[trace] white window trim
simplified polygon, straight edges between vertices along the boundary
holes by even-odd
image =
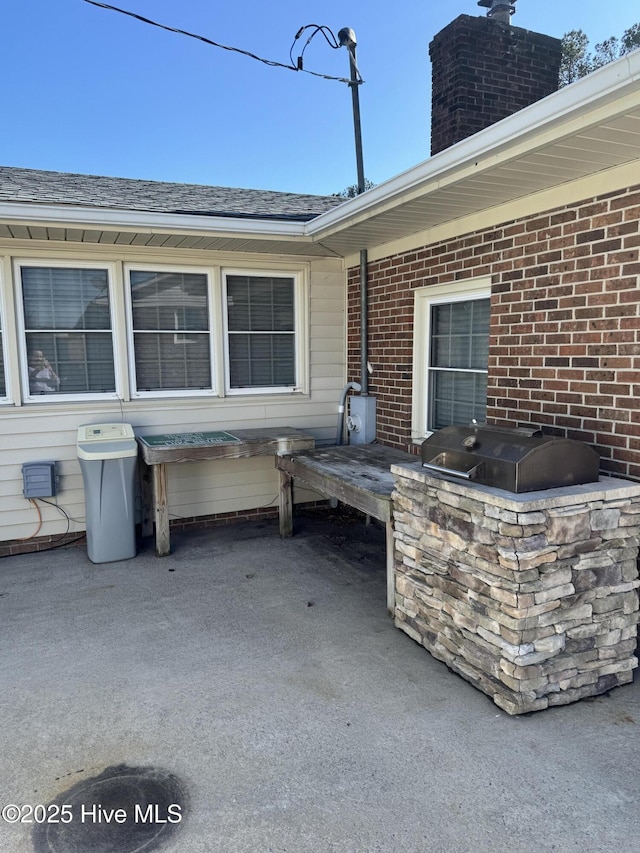
[[[430,339],[431,329],[431,309],[433,305],[462,301],[491,298],[491,276],[483,276],[459,282],[417,288],[414,292],[413,374],[411,441],[419,444],[432,433],[428,428]]]
[[[12,403],[12,394],[11,379],[9,367],[8,328],[9,306],[7,305],[8,293],[8,288],[4,287],[5,258],[0,255],[0,332],[1,344],[4,367],[4,373],[5,395],[0,397],[0,406]]]
[[[248,396],[308,393],[308,369],[309,311],[309,291],[308,274],[299,268],[294,269],[240,268],[223,267],[221,271],[222,301],[224,332],[224,370],[225,394],[229,396]],[[294,279],[294,349],[296,386],[273,386],[250,388],[231,388],[230,381],[228,313],[226,280],[228,276],[281,277]]]
[[[160,263],[156,264],[128,262],[124,266],[124,286],[126,310],[126,322],[129,359],[129,379],[132,399],[146,399],[215,397],[219,396],[218,387],[217,353],[219,340],[221,336],[221,325],[216,315],[216,307],[221,303],[217,297],[214,269],[207,266],[201,266]],[[137,390],[135,358],[133,315],[130,281],[131,271],[179,273],[205,275],[207,280],[208,326],[210,331],[197,334],[208,334],[209,346],[211,387],[207,389],[187,389],[151,390]]]
[[[117,263],[89,258],[84,259],[16,258],[13,265],[14,271],[15,301],[18,335],[18,350],[23,401],[30,404],[45,404],[124,399],[121,378],[121,367],[119,361],[118,330],[115,293],[115,283],[117,279]],[[99,269],[107,271],[111,325],[110,333],[112,342],[114,365],[115,388],[114,392],[93,392],[69,394],[62,393],[39,395],[32,395],[29,388],[28,361],[21,271],[23,267]]]

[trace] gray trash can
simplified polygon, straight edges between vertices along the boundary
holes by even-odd
[[[77,451],[83,478],[85,496],[87,551],[90,560],[95,563],[109,562],[133,558],[136,554],[135,529],[135,482],[138,448],[131,425],[122,423],[90,424],[79,427],[77,437]]]

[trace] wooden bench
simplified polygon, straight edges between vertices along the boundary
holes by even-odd
[[[392,464],[412,464],[417,460],[413,454],[376,444],[364,445],[331,446],[278,456],[275,461],[280,473],[280,536],[285,537],[292,536],[292,480],[297,480],[328,497],[336,499],[384,523],[386,530],[387,606],[390,613],[394,611],[395,595],[393,551],[393,508],[391,496],[394,488],[394,480],[390,470]]]
[[[290,426],[270,428],[211,432],[178,433],[152,436],[136,435],[141,454],[142,506],[142,535],[151,535],[155,523],[155,546],[157,557],[170,554],[170,540],[166,465],[171,463],[240,458],[296,452],[315,447],[314,437]]]

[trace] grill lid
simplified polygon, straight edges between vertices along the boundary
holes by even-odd
[[[513,429],[483,424],[474,424],[470,426],[448,426],[434,433],[423,442],[421,452],[423,466],[435,473],[444,474],[517,493],[598,481],[599,475],[599,456],[591,446],[575,440],[545,436],[540,429],[526,427]]]

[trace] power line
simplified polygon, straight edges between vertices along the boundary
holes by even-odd
[[[297,63],[286,64],[278,61],[266,59],[249,51],[219,43],[198,34],[157,22],[133,12],[96,0],[82,0],[97,7],[120,13],[161,29],[193,38],[218,48],[243,55],[272,67],[277,67],[296,72],[300,71],[321,78],[345,83],[350,86],[352,82],[346,78],[334,76],[302,68],[302,54]],[[295,38],[294,43],[306,29],[315,28],[308,40],[302,52],[317,33],[321,32],[331,47],[340,47],[328,26],[308,25],[300,28]],[[293,49],[292,45],[290,56]]]

